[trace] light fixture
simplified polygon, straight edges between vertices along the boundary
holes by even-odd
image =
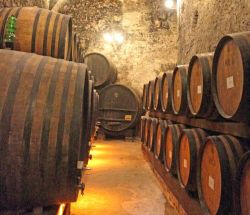
[[[113,42],[114,38],[112,34],[108,33],[104,33],[103,36],[103,37],[105,41],[110,43]]]
[[[174,5],[174,0],[165,0],[165,7],[169,9],[174,9],[175,3]]]
[[[124,40],[124,36],[121,34],[123,33],[117,32],[114,33],[114,38],[117,43],[119,44],[123,43]]]

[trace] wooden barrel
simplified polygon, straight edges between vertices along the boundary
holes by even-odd
[[[161,110],[161,100],[160,100],[162,92],[161,90],[162,88],[162,77],[160,76],[155,79],[153,94],[153,110],[157,111],[160,110]]]
[[[152,118],[148,117],[146,120],[145,130],[144,134],[145,133],[144,139],[144,143],[147,147],[149,144],[149,135],[150,129]]]
[[[249,121],[250,111],[250,101],[249,103],[250,94],[250,31],[246,32],[240,33],[235,34],[227,35],[222,38],[218,44],[214,56],[213,64],[212,87],[212,91],[216,107],[221,116],[227,119],[241,121]]]
[[[149,144],[148,145],[149,151],[153,152],[154,151],[154,147],[156,142],[156,138],[157,132],[158,122],[159,122],[157,118],[152,118],[151,121],[149,131],[149,141],[148,139]]]
[[[123,85],[119,84],[114,84],[104,88],[100,91],[99,114],[99,119],[101,123],[101,126],[106,134],[117,135],[126,130],[132,128],[134,128],[139,121],[141,112],[141,107],[140,100],[134,90]]]
[[[3,39],[5,32],[5,26],[9,16],[13,15],[17,17],[15,37],[14,47],[13,48],[14,50],[27,52],[36,53],[40,55],[44,55],[69,60],[71,51],[72,35],[72,20],[70,16],[53,12],[49,10],[36,7],[25,7],[19,8],[16,7],[12,8],[4,8],[0,9],[0,34]],[[3,40],[0,45],[3,48]]]
[[[95,135],[96,131],[96,127],[98,115],[99,103],[99,95],[95,89],[93,92],[92,104],[93,102],[92,107],[92,114],[91,129],[91,139],[93,142]]]
[[[93,103],[93,96],[94,84],[92,79],[91,81],[91,74],[89,71],[88,74],[89,80],[87,85],[88,89],[86,92],[87,92],[85,95],[85,99],[88,101],[84,107],[84,109],[86,112],[87,117],[83,120],[87,121],[85,123],[84,131],[83,140],[85,143],[86,144],[82,144],[82,146],[80,150],[81,154],[80,155],[80,160],[83,160],[85,165],[88,163],[89,157],[90,148],[91,144],[90,140],[91,140],[92,125],[93,107],[92,109]]]
[[[234,205],[238,206],[235,214],[248,215],[250,214],[250,203],[249,205],[250,199],[250,151],[248,151],[248,152],[244,154],[240,160],[237,170],[236,177],[236,204]]]
[[[147,102],[148,92],[149,86],[148,88],[149,85],[148,84],[144,84],[143,88],[143,92],[142,103],[143,110],[147,110]]]
[[[117,70],[114,64],[103,55],[99,53],[92,53],[85,55],[84,60],[84,61],[88,66],[88,68],[92,73],[95,79],[95,88],[102,88],[112,83],[116,83],[115,82],[117,78]]]
[[[77,166],[79,157],[79,149],[83,143],[82,139],[84,132],[86,113],[83,108],[86,102],[84,95],[86,90],[87,74],[85,65],[43,56],[27,53],[12,51],[4,49],[0,51],[0,71],[1,75],[0,84],[0,183],[0,210],[13,210],[58,204],[68,202],[75,201],[78,193],[77,186],[79,182]]]
[[[163,157],[163,152],[164,136],[166,132],[166,129],[169,127],[167,126],[172,124],[173,123],[169,120],[159,120],[159,121],[156,131],[156,140],[155,145],[154,152],[156,159],[158,159],[162,161]]]
[[[200,202],[203,209],[206,212],[213,215],[222,215],[229,214],[234,211],[233,207],[235,200],[235,190],[234,181],[236,173],[238,162],[243,153],[243,149],[238,139],[232,136],[224,135],[218,136],[212,136],[208,137],[204,145],[201,146],[200,153],[198,161],[197,178],[197,186],[199,197]]]
[[[188,191],[196,192],[197,190],[196,175],[197,177],[197,164],[199,152],[201,145],[204,144],[207,135],[205,131],[199,128],[194,128],[192,129],[183,129],[183,130],[177,149],[177,154],[176,158],[177,166],[177,173],[180,185]]]
[[[141,116],[141,122],[140,129],[141,133],[140,131],[141,142],[144,143],[145,137],[145,130],[147,119],[147,117],[145,116]]]
[[[192,57],[189,64],[188,75],[187,84],[188,82],[187,92],[188,104],[190,112],[193,116],[214,119],[218,117],[218,113],[215,106],[212,95],[211,90],[212,63],[214,54],[212,53],[208,53],[204,54],[199,54]]]
[[[152,111],[153,109],[153,98],[154,84],[154,80],[150,80],[152,81],[149,81],[148,86],[148,90],[147,105],[147,110]]]
[[[162,94],[161,95],[161,106],[162,112],[167,113],[171,113],[172,111],[172,106],[171,102],[172,98],[171,90],[172,80],[172,75],[173,73],[169,71],[169,72],[164,73],[162,77],[162,81],[161,90]]]
[[[163,153],[164,160],[164,166],[167,172],[169,172],[173,174],[174,175],[176,175],[176,154],[178,142],[182,131],[185,127],[184,125],[180,124],[176,124],[172,125],[169,125],[168,128],[165,133],[164,140],[164,146],[163,144],[164,150],[163,149],[164,155]]]
[[[172,81],[171,91],[172,97],[172,106],[174,114],[186,114],[188,110],[187,97],[187,77],[188,65],[182,65],[176,67],[173,72]]]
[[[72,43],[71,56],[70,60],[76,62],[77,62],[77,57],[78,59],[77,54],[77,46],[78,38],[76,33],[73,33],[72,39]]]

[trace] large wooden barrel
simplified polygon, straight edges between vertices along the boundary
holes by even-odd
[[[250,151],[248,151],[248,152],[244,154],[240,160],[237,171],[236,176],[236,200],[237,200],[235,205],[238,206],[235,214],[248,215],[250,214],[250,203],[249,205],[250,199]]]
[[[14,47],[13,48],[14,50],[27,52],[36,53],[40,55],[44,55],[69,60],[71,52],[72,34],[72,20],[70,16],[53,12],[49,10],[36,7],[25,7],[19,8],[16,7],[12,8],[4,8],[0,9],[0,30],[1,38],[3,38],[5,31],[5,27],[7,20],[9,16],[13,15],[17,17],[15,37]],[[0,46],[3,47],[3,41],[2,39]]]
[[[71,55],[70,60],[76,62],[77,62],[78,57],[77,54],[78,54],[77,51],[77,44],[79,39],[78,38],[76,33],[73,33],[72,40],[72,44]]]
[[[164,146],[163,144],[164,150],[164,155],[163,153],[164,161],[164,166],[167,172],[169,172],[173,174],[174,175],[176,175],[176,154],[178,142],[182,131],[185,127],[184,125],[180,124],[175,124],[173,125],[169,125],[167,129],[166,130],[164,138]]]
[[[0,71],[1,75],[0,84],[0,183],[0,210],[15,210],[28,207],[28,208],[58,204],[65,202],[75,201],[77,197],[78,173],[77,167],[81,145],[86,143],[82,141],[87,114],[83,107],[85,106],[86,100],[84,96],[86,89],[85,83],[88,82],[88,78],[85,65],[43,56],[27,53],[5,50],[0,50]]]
[[[143,89],[142,104],[143,110],[147,110],[147,99],[148,95],[149,85],[148,84],[144,84]]]
[[[139,121],[141,112],[141,105],[140,100],[137,94],[132,89],[120,84],[115,84],[106,87],[100,91],[99,112],[99,119],[101,123],[101,126],[106,134],[114,135],[118,135],[128,129],[135,127]]]
[[[207,118],[216,118],[218,115],[213,99],[211,91],[211,82],[212,68],[212,64],[214,53],[208,53],[204,54],[199,54],[192,57],[189,64],[188,75],[187,83],[188,82],[187,92],[188,104],[190,112],[193,116]]]
[[[172,106],[174,114],[186,114],[188,110],[187,97],[187,79],[188,65],[182,65],[176,67],[173,72],[172,81],[171,91],[172,97]]]
[[[99,103],[99,95],[96,91],[96,90],[93,91],[92,104],[92,114],[91,129],[91,140],[93,141],[95,136],[96,130],[96,126],[98,117]]]
[[[204,144],[207,134],[202,129],[198,128],[194,128],[192,129],[184,129],[181,135],[179,143],[177,147],[177,154],[176,158],[177,166],[177,173],[180,185],[188,191],[196,192],[197,190],[197,185],[196,181],[197,173],[197,164],[199,152],[201,145]]]
[[[163,152],[164,136],[166,133],[166,129],[169,127],[167,126],[172,124],[173,123],[169,120],[159,120],[159,121],[156,131],[156,138],[154,151],[155,157],[161,161],[164,161],[162,160],[163,158]]]
[[[152,118],[148,117],[146,120],[145,130],[144,143],[147,147],[149,144],[149,135],[150,129]]]
[[[153,96],[153,110],[157,111],[160,110],[161,110],[161,100],[160,100],[162,92],[162,78],[163,77],[159,76],[155,79],[154,85]]]
[[[224,36],[218,44],[214,55],[213,66],[212,87],[212,91],[215,103],[218,110],[222,117],[233,120],[242,121],[249,121],[250,113],[250,104],[249,100],[250,96],[250,31],[248,32],[238,33]]]
[[[232,136],[224,135],[218,136],[212,136],[208,137],[204,145],[201,146],[200,155],[199,155],[197,171],[197,186],[200,202],[203,209],[206,212],[213,215],[223,215],[232,213],[234,211],[235,193],[235,186],[234,180],[236,175],[236,171],[239,160],[243,153],[243,149],[238,139]]]
[[[148,90],[147,105],[147,110],[152,111],[153,109],[153,98],[154,84],[154,80],[150,80],[152,81],[149,81],[148,86]]]
[[[145,137],[145,129],[147,121],[147,117],[145,116],[141,116],[141,120],[140,131],[141,142],[144,143]]]
[[[162,77],[161,94],[161,99],[160,97],[161,102],[161,106],[162,112],[167,113],[171,113],[172,111],[172,106],[171,102],[172,98],[171,90],[172,80],[172,72],[168,71],[169,72],[164,73]]]
[[[152,118],[151,121],[149,129],[149,138],[148,136],[149,140],[148,139],[149,144],[148,145],[149,151],[153,152],[154,151],[154,147],[156,142],[157,129],[158,125],[158,119],[156,118]]]
[[[95,81],[95,88],[97,88],[99,89],[104,87],[112,83],[116,83],[115,82],[117,78],[117,70],[115,66],[108,58],[103,55],[99,53],[90,53],[86,55],[85,54],[84,61],[88,66],[88,68],[92,73],[94,77]]]

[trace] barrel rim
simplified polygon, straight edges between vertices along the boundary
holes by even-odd
[[[237,208],[236,209],[236,213],[238,214],[242,214],[241,205],[240,190],[241,192],[241,178],[243,174],[243,172],[246,162],[250,160],[250,151],[247,151],[241,158],[238,165],[236,175],[235,185],[236,189],[235,188],[236,198],[236,204],[235,204]]]
[[[201,166],[202,156],[204,152],[207,142],[210,141],[215,145],[218,155],[220,155],[219,158],[220,166],[224,168],[221,168],[221,181],[226,186],[221,186],[221,190],[220,203],[217,213],[218,214],[225,214],[225,212],[232,206],[227,204],[227,197],[228,195],[227,188],[230,187],[229,183],[227,182],[228,174],[227,170],[230,169],[229,166],[228,158],[226,155],[226,150],[224,146],[221,142],[219,138],[221,136],[226,136],[224,135],[220,135],[216,136],[210,136],[206,137],[206,138],[203,145],[201,145],[197,164],[197,179],[196,177],[197,185],[198,196],[199,198],[200,204],[202,208],[206,213],[210,213],[203,196],[201,185]],[[219,144],[216,143],[220,142],[219,143]]]
[[[231,40],[235,42],[239,49],[240,53],[242,57],[243,68],[244,72],[250,70],[250,65],[245,60],[250,58],[250,49],[248,46],[249,52],[247,53],[243,51],[248,47],[243,46],[240,42],[243,37],[241,36],[243,35],[240,34],[245,32],[241,32],[241,33],[229,34],[221,38],[217,45],[216,49],[215,50],[212,68],[212,93],[214,102],[218,112],[224,119],[241,120],[246,121],[247,117],[242,115],[241,110],[250,107],[244,102],[246,98],[247,100],[247,95],[249,92],[249,85],[247,88],[247,83],[249,82],[249,78],[245,76],[242,85],[243,83],[243,89],[241,102],[239,104],[237,111],[231,116],[227,114],[222,110],[217,94],[216,79],[217,81],[217,68],[220,55],[223,48],[226,42]]]
[[[164,86],[163,84],[165,79],[167,79],[168,85],[168,101],[166,106],[164,106],[163,97],[164,96],[162,92],[160,100],[161,100],[161,108],[163,113],[170,112],[172,112],[172,104],[171,99],[172,101],[171,96],[172,98],[171,90],[172,80],[173,72],[172,71],[168,71],[164,73],[162,77],[162,84],[161,88],[162,87],[161,91],[163,92],[163,86]]]
[[[172,77],[171,92],[172,95],[171,98],[172,109],[174,114],[177,115],[185,114],[188,110],[187,97],[186,92],[187,94],[187,72],[186,72],[188,68],[187,69],[187,65],[179,65],[174,68]],[[174,101],[174,82],[175,76],[178,70],[180,71],[182,83],[182,95],[181,100],[180,109],[178,112],[175,108]]]

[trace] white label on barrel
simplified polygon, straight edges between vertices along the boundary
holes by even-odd
[[[198,85],[197,88],[197,94],[201,94],[202,92],[202,90],[201,85]]]
[[[84,162],[82,161],[78,161],[77,164],[77,169],[83,169]]]
[[[127,121],[131,121],[132,119],[132,115],[125,115],[125,120]]]
[[[210,176],[209,177],[209,186],[213,191],[214,189],[214,178]]]
[[[187,168],[187,161],[188,160],[184,159],[184,168]]]
[[[177,90],[177,97],[180,97],[180,90]]]
[[[234,87],[234,80],[233,76],[231,76],[227,78],[227,89],[229,89]]]
[[[169,158],[172,159],[172,151],[169,151]]]

